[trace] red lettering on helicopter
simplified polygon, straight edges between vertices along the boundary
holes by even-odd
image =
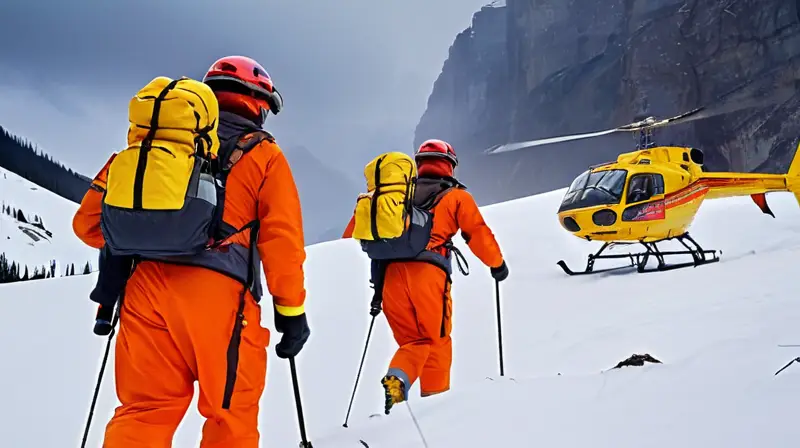
[[[632,221],[642,221],[659,220],[665,218],[665,210],[666,208],[664,200],[659,200],[642,206],[631,220]]]
[[[669,196],[666,200],[666,208],[672,208],[683,205],[696,199],[705,196],[710,188],[702,180],[690,186],[676,192]]]

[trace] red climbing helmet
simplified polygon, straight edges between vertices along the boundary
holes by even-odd
[[[276,115],[282,110],[283,104],[282,97],[274,85],[270,76],[260,64],[251,58],[240,56],[226,56],[213,63],[202,80],[216,93],[221,109],[245,115],[252,119],[261,118],[262,123],[269,111]]]
[[[458,161],[456,154],[452,146],[448,143],[442,140],[435,139],[431,139],[422,143],[415,154],[415,160],[418,165],[423,161],[431,159],[442,158],[450,162],[453,168],[457,167]]]

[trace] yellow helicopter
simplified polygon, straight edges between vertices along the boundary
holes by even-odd
[[[585,271],[572,271],[562,259],[558,264],[568,275],[590,274],[635,267],[638,272],[653,272],[702,265],[719,261],[718,251],[703,249],[687,232],[703,200],[739,196],[751,196],[763,213],[774,216],[767,203],[765,194],[769,192],[793,192],[800,204],[800,158],[797,150],[786,174],[767,174],[703,171],[703,152],[695,147],[655,146],[652,137],[652,129],[685,122],[786,99],[797,91],[792,87],[778,92],[765,101],[745,102],[715,111],[701,107],[675,117],[659,120],[652,117],[624,126],[604,131],[500,145],[485,150],[488,155],[559,142],[595,137],[616,132],[639,132],[636,150],[619,155],[616,161],[593,166],[578,176],[569,187],[558,210],[558,218],[563,228],[582,239],[605,242],[598,252],[589,255]],[[620,254],[603,254],[614,245],[642,244],[644,252]],[[595,271],[594,264],[597,259],[628,259],[630,264]],[[685,250],[661,251],[657,244],[674,239],[681,243]],[[693,261],[668,265],[665,257],[689,255]],[[651,256],[657,260],[657,268],[646,268]]]

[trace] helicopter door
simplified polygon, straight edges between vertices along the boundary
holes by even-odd
[[[629,181],[626,201],[630,204],[647,201],[664,194],[664,184],[662,175],[655,173],[647,173],[645,174],[636,174],[632,176]]]

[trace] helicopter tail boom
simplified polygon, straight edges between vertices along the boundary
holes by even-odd
[[[731,172],[718,172],[704,173],[696,182],[706,189],[705,199],[711,199],[740,196],[750,196],[763,213],[774,216],[767,203],[765,194],[772,192],[792,192],[800,206],[800,150],[797,150],[786,174],[735,173]]]
[[[789,191],[786,180],[788,176],[777,174],[737,173],[715,172],[717,173],[704,173],[696,183],[707,189],[705,199],[714,199],[730,197],[749,196],[771,192],[784,191]],[[797,186],[800,187],[800,181]]]
[[[800,205],[800,144],[799,144],[789,168],[789,169],[786,175],[786,188],[793,193],[799,205]]]

